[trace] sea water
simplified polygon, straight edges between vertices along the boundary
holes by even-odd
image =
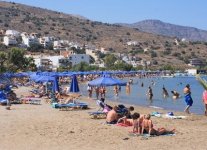
[[[202,100],[202,93],[204,90],[202,86],[200,84],[196,79],[195,77],[183,77],[165,78],[158,77],[154,78],[141,78],[143,79],[136,78],[132,78],[133,80],[133,84],[131,84],[131,90],[130,94],[126,94],[126,90],[124,86],[121,87],[121,91],[119,92],[119,96],[114,96],[113,87],[106,87],[107,90],[106,97],[107,100],[115,101],[119,103],[124,103],[142,106],[152,107],[152,108],[169,110],[170,111],[182,111],[185,109],[186,105],[184,98],[183,89],[184,88],[186,84],[190,84],[193,101],[193,105],[190,109],[190,112],[197,114],[203,114],[204,112],[204,106]],[[149,86],[151,86],[153,92],[153,96],[152,100],[149,100],[146,94]],[[171,90],[176,90],[180,95],[181,96],[177,99],[172,99],[172,95]],[[168,98],[163,98],[162,91],[163,86],[168,90],[169,96]],[[81,85],[81,91],[83,95],[87,95],[86,85]],[[95,92],[93,92],[93,98],[95,98]],[[129,78],[126,78],[125,81],[129,81]],[[143,88],[141,85],[143,82]]]

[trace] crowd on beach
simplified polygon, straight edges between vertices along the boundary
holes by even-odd
[[[12,78],[13,86],[13,88],[19,86],[25,86],[29,85],[33,86],[36,90],[31,91],[28,97],[37,97],[42,98],[40,97],[46,96],[54,101],[58,102],[59,103],[67,103],[73,100],[72,99],[71,97],[67,97],[68,89],[68,87],[62,88],[59,91],[51,92],[51,89],[48,89],[48,85],[41,83],[29,82],[29,78],[25,77],[27,78]],[[116,77],[121,79],[124,78],[129,78],[129,80],[126,85],[126,94],[129,95],[131,91],[131,85],[134,84],[133,78],[135,77],[140,79],[143,78],[149,78],[150,81],[151,79],[151,84],[148,88],[147,92],[146,93],[147,97],[151,100],[153,97],[153,91],[151,87],[151,86],[155,85],[155,83],[152,79],[154,78],[152,77],[158,77],[161,75],[151,73],[147,74],[143,74],[139,73],[140,74],[119,74],[115,75]],[[87,89],[89,98],[92,98],[93,92],[95,93],[96,97],[97,98],[95,99],[106,98],[106,87],[104,86],[89,86],[88,84]],[[190,113],[189,109],[193,104],[193,100],[191,96],[191,91],[190,86],[188,83],[185,88],[184,87],[183,92],[185,96],[186,107],[184,111],[189,114]],[[89,74],[87,75],[77,75],[78,80],[81,82],[86,83],[92,80],[101,76],[102,75],[94,74]],[[60,87],[63,87],[60,85],[65,84],[68,84],[70,81],[70,77],[59,77],[59,81]],[[206,89],[203,93],[203,100],[205,107],[205,115],[207,115],[207,94]],[[115,85],[113,89],[114,93],[115,96],[118,97],[121,90],[121,86]],[[173,99],[177,99],[181,96],[180,95],[176,90],[172,90],[171,92],[172,96]],[[169,97],[169,94],[167,90],[163,84],[162,93],[163,97],[165,98]],[[9,97],[10,95],[9,101],[12,101],[12,99],[17,99],[14,92],[10,88],[10,92]],[[144,83],[142,82],[140,87],[144,87]],[[4,89],[2,84],[0,89]],[[61,101],[65,98],[64,102]]]
[[[95,93],[95,97],[98,105],[102,108],[101,112],[105,115],[105,122],[106,124],[122,126],[131,127],[130,133],[134,134],[141,135],[157,136],[165,134],[173,134],[177,131],[174,129],[167,129],[164,127],[159,128],[155,128],[155,124],[153,123],[153,119],[151,118],[152,114],[142,114],[139,112],[134,112],[134,107],[132,106],[127,107],[122,104],[112,106],[105,103],[106,93],[106,86],[89,86],[88,84],[87,89],[89,99],[92,99],[93,95],[93,91]],[[2,83],[0,86],[0,97],[7,99],[6,108],[9,110],[13,102],[18,99],[17,95],[15,93],[12,89],[13,88],[18,88],[18,86],[30,86],[34,89],[30,91],[28,95],[23,97],[35,98],[41,98],[45,97],[50,100],[49,103],[54,104],[60,104],[58,105],[64,104],[75,103],[75,100],[81,95],[72,96],[68,94],[68,86],[66,87],[61,86],[70,82],[70,77],[59,77],[60,88],[61,87],[59,91],[52,92],[52,84],[45,83],[41,83],[29,82],[28,78],[24,78],[20,79],[19,78],[13,79],[13,85],[12,88],[4,85]],[[156,75],[147,75],[143,76],[139,75],[118,75],[115,77],[124,78],[128,78],[129,80],[126,85],[126,94],[129,95],[131,91],[131,85],[134,84],[133,77],[144,78],[149,78],[151,81],[150,87],[149,85],[146,92],[147,99],[152,99],[154,95],[153,91],[151,86],[155,85],[155,82],[151,79]],[[183,111],[190,115],[190,108],[193,104],[193,99],[191,96],[192,91],[188,83],[183,89],[184,99],[186,103],[186,107]],[[93,79],[98,78],[100,75],[85,75],[83,76],[79,75],[78,80],[86,84]],[[205,114],[207,117],[207,90],[204,90],[202,98],[205,106]],[[116,84],[113,88],[114,95],[118,97],[121,87]],[[163,98],[167,98],[170,94],[163,84],[162,91]],[[171,93],[173,99],[177,99],[181,96],[176,90],[172,90]],[[9,91],[4,95],[2,94],[4,90]],[[139,85],[142,87],[145,87],[143,82]],[[24,100],[24,98],[19,99]]]
[[[104,102],[106,100],[103,98],[100,99],[102,100],[98,100],[100,105],[105,113],[106,113],[106,123],[109,124],[115,124],[119,126],[126,126],[124,127],[132,126],[132,131],[130,131],[131,133],[143,135],[144,134],[148,134],[149,136],[153,135],[157,135],[158,136],[164,134],[174,134],[176,129],[168,130],[164,128],[159,128],[155,129],[153,126],[153,123],[151,119],[151,115],[149,114],[144,115],[140,115],[140,113],[136,112],[132,113],[134,110],[134,106],[126,107],[123,105],[116,105],[113,107],[112,107]]]

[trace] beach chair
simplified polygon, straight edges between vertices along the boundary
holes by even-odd
[[[102,119],[106,118],[106,116],[108,112],[108,111],[112,110],[108,107],[107,103],[106,105],[103,101],[99,100],[97,100],[96,103],[99,107],[99,109],[97,111],[93,112],[89,112],[89,115],[94,119]]]
[[[41,103],[41,98],[31,97],[24,97],[22,98],[21,99],[22,103],[25,104],[31,104],[40,105]]]
[[[88,108],[88,104],[83,102],[77,101],[78,100],[75,101],[70,103],[64,104],[53,103],[52,106],[53,108],[57,108],[62,111],[64,111],[65,109],[65,111],[69,110],[80,109],[87,109]]]

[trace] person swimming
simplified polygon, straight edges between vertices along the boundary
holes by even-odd
[[[173,94],[172,98],[175,99],[179,98],[180,94],[176,91],[174,90],[170,92]]]

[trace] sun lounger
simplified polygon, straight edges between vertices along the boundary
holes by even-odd
[[[107,116],[106,112],[100,111],[96,111],[98,112],[89,112],[89,115],[92,116],[93,119],[102,119],[106,118],[106,114]]]
[[[2,105],[6,105],[8,100],[6,99],[0,99],[0,104]]]
[[[22,103],[29,104],[33,104],[40,105],[41,103],[41,98],[29,97],[24,97],[26,98],[21,98]]]
[[[81,109],[87,109],[88,108],[88,104],[87,103],[79,102],[75,101],[77,102],[72,103],[64,104],[53,103],[52,106],[54,108],[59,108],[61,110],[71,110],[80,108]]]

